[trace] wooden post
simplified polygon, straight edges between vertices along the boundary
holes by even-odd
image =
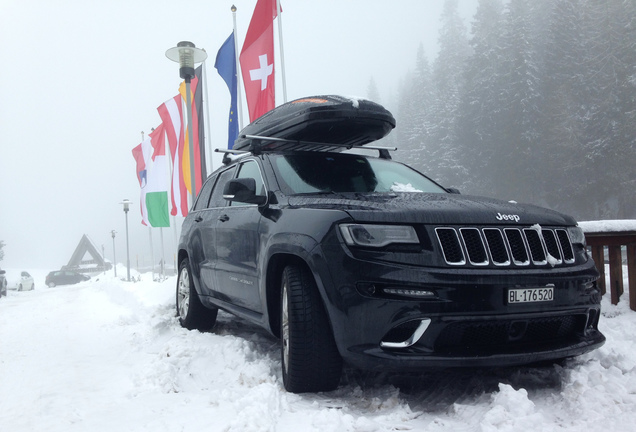
[[[623,285],[622,264],[621,249],[621,245],[609,245],[608,249],[610,272],[610,285],[611,301],[614,305],[618,304],[620,297],[624,293]]]
[[[636,312],[636,243],[632,243],[627,245],[627,255],[628,277],[629,296],[630,302],[630,309]]]
[[[597,284],[603,296],[606,292],[605,274],[604,255],[604,246],[600,245],[595,245],[591,246],[592,252],[592,257],[595,263],[597,269],[600,274]]]
[[[592,255],[600,275],[598,283],[599,288],[603,295],[608,289],[611,296],[611,302],[616,305],[624,291],[623,266],[621,250],[623,246],[626,246],[627,252],[627,277],[628,281],[630,309],[636,311],[636,231],[609,231],[607,232],[585,232],[586,240],[592,251]],[[606,286],[605,281],[603,248],[608,247],[609,265],[609,286]]]

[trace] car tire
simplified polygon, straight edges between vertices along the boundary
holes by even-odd
[[[215,325],[218,313],[218,309],[211,309],[204,306],[201,302],[194,286],[189,264],[188,259],[184,258],[180,263],[176,289],[176,310],[180,325],[189,330],[195,330],[204,331],[209,330]]]
[[[53,288],[57,285],[53,282],[49,282],[48,285],[49,288]]]
[[[286,390],[295,393],[329,391],[335,390],[339,383],[342,371],[342,359],[337,349],[329,321],[314,279],[307,267],[289,265],[283,270],[281,286],[281,362],[284,386]]]

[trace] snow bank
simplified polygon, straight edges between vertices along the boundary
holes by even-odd
[[[627,219],[625,220],[612,220],[590,221],[582,221],[578,222],[578,223],[582,230],[586,233],[608,232],[627,231],[632,231],[636,232],[636,220]]]
[[[222,312],[212,333],[188,332],[179,326],[174,313],[174,277],[160,284],[144,273],[137,283],[120,281],[107,272],[81,284],[48,289],[40,282],[32,292],[12,292],[0,301],[0,422],[3,430],[20,431],[228,431],[479,431],[631,431],[636,421],[636,316],[624,301],[615,306],[603,299],[603,316],[600,327],[609,340],[600,350],[566,362],[563,366],[474,369],[404,375],[369,373],[346,368],[340,388],[333,392],[303,395],[287,394],[282,387],[278,341],[260,329]]]

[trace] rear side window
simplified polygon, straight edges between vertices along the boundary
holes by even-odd
[[[208,207],[213,186],[216,180],[217,176],[215,176],[207,181],[204,185],[197,198],[194,208],[195,211],[204,209]]]

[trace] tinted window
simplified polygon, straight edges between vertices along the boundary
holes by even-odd
[[[216,176],[207,180],[197,198],[194,208],[194,210],[199,210],[207,208],[209,203],[212,190],[214,184],[216,179]]]
[[[420,192],[447,193],[444,189],[426,177],[414,170],[404,165],[388,160],[349,154],[337,153],[298,153],[283,155],[273,155],[274,161],[274,167],[284,192],[288,194],[343,192]]]
[[[213,189],[210,200],[209,205],[210,208],[223,207],[227,205],[227,201],[223,197],[223,190],[226,183],[233,178],[234,167],[223,172],[218,175],[218,179]]]
[[[251,160],[244,163],[239,166],[239,172],[236,178],[253,178],[256,183],[256,195],[265,195],[265,188],[263,180],[261,174],[260,169],[256,161]],[[229,205],[234,206],[241,206],[248,205],[250,204],[238,202],[233,202]]]

